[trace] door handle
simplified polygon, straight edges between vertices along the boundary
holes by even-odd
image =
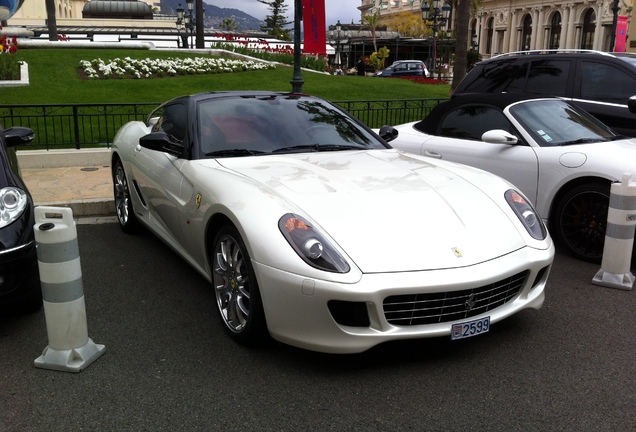
[[[423,153],[424,156],[430,157],[438,159],[442,159],[442,154],[436,151],[432,150],[424,150]]]

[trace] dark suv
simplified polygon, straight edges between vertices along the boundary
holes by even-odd
[[[586,50],[547,50],[540,51],[514,52],[493,57],[478,63],[459,84],[454,93],[523,93],[562,97],[577,104],[619,133],[630,136],[636,136],[636,115],[628,110],[628,99],[636,94],[636,53],[610,53]]]

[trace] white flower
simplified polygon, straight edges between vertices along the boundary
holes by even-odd
[[[107,63],[98,58],[91,61],[81,60],[80,64],[89,78],[98,78],[100,74],[104,78],[116,76],[122,78],[128,75],[137,78],[150,77],[154,74],[160,75],[164,74],[173,75],[225,73],[230,73],[238,71],[261,70],[276,68],[272,64],[249,61],[233,60],[220,58],[202,57],[178,59],[174,58],[162,59],[150,59],[136,60],[126,56],[124,59],[116,58]]]

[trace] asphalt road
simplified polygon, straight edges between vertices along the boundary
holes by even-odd
[[[232,342],[224,333],[216,314],[213,294],[204,280],[151,234],[127,236],[112,224],[77,226],[89,335],[96,343],[106,345],[106,354],[79,374],[34,368],[33,362],[48,344],[44,311],[27,316],[0,315],[0,431],[328,431],[636,431],[636,292],[592,286],[591,281],[599,267],[558,255],[549,281],[546,304],[540,311],[526,311],[492,327],[490,333],[455,343],[447,339],[421,340],[387,344],[358,355],[329,355],[310,352],[279,344],[260,349],[247,349]]]

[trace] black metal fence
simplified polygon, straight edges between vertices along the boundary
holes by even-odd
[[[144,120],[159,103],[129,103],[127,104],[80,104],[30,105],[0,105],[0,124],[5,128],[13,126],[22,126],[32,128],[35,133],[35,140],[28,148],[48,149],[110,147],[114,137],[119,128],[127,122],[135,120]],[[337,101],[335,103],[372,128],[377,128],[383,125],[393,125],[422,119],[437,105],[446,99],[407,99],[403,100]]]

